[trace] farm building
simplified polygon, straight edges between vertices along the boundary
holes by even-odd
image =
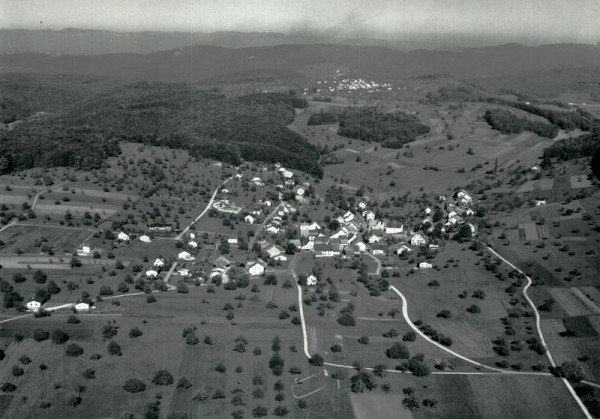
[[[244,221],[249,224],[254,224],[256,220],[255,217],[249,214],[245,216]]]
[[[314,275],[312,274],[306,278],[306,284],[309,286],[313,286],[317,285],[318,281],[317,277]]]
[[[77,255],[80,256],[89,256],[89,255],[91,252],[92,248],[89,246],[82,245],[78,250],[77,248]]]
[[[144,243],[151,243],[151,241],[152,241],[150,237],[146,235],[143,235],[139,237],[139,240]]]
[[[428,242],[427,241],[421,234],[417,233],[416,233],[411,237],[410,242],[410,244],[413,246],[421,246],[426,244]]]
[[[189,247],[194,248],[194,249],[198,247],[198,243],[192,240],[188,244]]]
[[[117,240],[124,242],[126,242],[130,241],[130,236],[123,232],[120,232],[117,236]]]
[[[154,269],[150,269],[146,271],[145,274],[147,277],[151,277],[154,278],[158,276],[158,271]]]
[[[220,258],[215,259],[215,260],[213,263],[214,266],[219,268],[224,269],[228,268],[231,264],[231,261],[230,261],[226,258],[223,256],[218,257]]]
[[[33,299],[26,303],[26,309],[29,311],[38,312],[41,307],[42,303],[35,300],[34,301]]]
[[[165,265],[164,259],[158,258],[154,260],[153,266],[157,267],[161,267]]]
[[[250,276],[259,276],[263,274],[264,274],[266,266],[265,262],[259,259],[259,260],[252,262],[251,262],[247,265],[247,269]]]
[[[432,268],[433,265],[431,263],[425,262],[421,262],[418,264],[418,268],[421,269],[428,269]]]
[[[90,310],[90,304],[83,302],[78,302],[74,307],[76,312],[89,312]]]
[[[189,252],[183,251],[178,254],[178,259],[182,260],[186,260],[189,261],[194,260],[194,258]]]

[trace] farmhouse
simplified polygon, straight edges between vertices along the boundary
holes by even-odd
[[[154,267],[163,267],[165,264],[164,260],[160,258],[156,258],[153,264]]]
[[[85,302],[78,302],[74,307],[77,312],[89,312],[91,307],[89,306],[91,305]]]
[[[425,262],[421,262],[418,264],[418,268],[421,269],[428,269],[432,268],[433,265],[431,263]]]
[[[381,241],[381,237],[378,236],[373,233],[372,233],[368,235],[367,240],[368,243],[371,244],[377,243]]]
[[[29,311],[38,312],[41,307],[42,303],[35,300],[34,301],[33,299],[26,303],[26,309]]]
[[[266,227],[265,231],[270,234],[274,235],[278,233],[280,229],[276,226],[272,224],[270,224]]]
[[[410,244],[413,246],[421,246],[426,244],[427,242],[425,238],[420,234],[419,233],[415,233],[411,238],[410,240]]]
[[[367,245],[362,241],[358,241],[358,242],[354,244],[354,245],[359,252],[365,252],[367,249]]]
[[[270,258],[275,259],[279,257],[283,254],[283,249],[278,246],[274,244],[271,245],[265,248],[265,252],[269,257]]]
[[[236,238],[230,238],[227,240],[228,244],[233,245],[238,245],[238,239]]]
[[[386,253],[381,245],[376,245],[371,249],[371,253],[375,256],[382,256]]]
[[[151,241],[152,241],[150,237],[146,235],[143,235],[139,237],[139,240],[144,243],[151,243]]]
[[[117,240],[124,242],[126,242],[130,241],[130,236],[123,232],[120,232],[117,236]]]
[[[224,269],[229,268],[230,264],[231,266],[231,261],[230,261],[226,258],[223,256],[218,257],[220,258],[215,259],[215,260],[213,263],[214,266],[219,268]]]
[[[89,256],[89,255],[91,252],[91,246],[87,246],[83,245],[78,249],[77,250],[77,255],[80,256]]]
[[[464,190],[459,190],[455,195],[455,199],[461,204],[467,206],[467,205],[471,205],[473,202],[473,198],[469,193]]]
[[[328,244],[315,244],[314,249],[314,253],[316,258],[323,257],[332,257],[339,256],[340,252],[339,248],[335,249],[332,245]]]
[[[178,269],[178,275],[185,277],[187,277],[191,275],[189,269],[185,268],[181,268],[183,269]]]
[[[188,246],[195,249],[196,248],[198,247],[198,243],[192,240],[193,241],[188,242]]]
[[[306,278],[306,284],[309,286],[313,286],[317,285],[318,281],[317,277],[314,275],[312,274]]]
[[[168,224],[156,223],[150,223],[149,225],[148,223],[148,228],[150,231],[161,232],[171,232],[172,230],[172,225]]]
[[[252,215],[249,214],[245,216],[244,221],[249,224],[254,224],[256,220]]]
[[[321,229],[320,225],[318,223],[314,222],[310,224],[306,223],[300,225],[300,236],[303,237],[316,237],[319,233]]]
[[[393,235],[394,234],[400,234],[404,232],[404,227],[402,223],[394,222],[390,222],[385,225],[385,231],[384,229],[385,234]]]
[[[189,261],[194,260],[194,258],[190,253],[186,251],[183,251],[178,254],[178,259],[183,260]]]
[[[158,271],[154,269],[150,269],[145,272],[146,277],[154,277],[154,278],[158,276]]]
[[[252,262],[250,262],[247,266],[247,270],[249,275],[252,276],[259,276],[264,274],[266,266],[265,262],[259,259],[259,260]]]
[[[403,244],[395,251],[397,255],[401,255],[412,251],[412,249],[406,245],[404,244]]]

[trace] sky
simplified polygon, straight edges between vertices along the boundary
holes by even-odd
[[[153,31],[211,32],[218,31],[299,32],[325,32],[343,36],[359,36],[391,38],[398,36],[426,37],[431,36],[464,36],[506,39],[533,39],[544,42],[565,42],[594,43],[600,42],[600,0],[332,0],[0,0],[0,29],[60,29],[69,28],[114,30],[122,32]]]

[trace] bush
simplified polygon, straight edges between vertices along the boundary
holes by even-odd
[[[72,324],[79,324],[81,321],[74,315],[70,315],[67,320],[67,323]]]
[[[14,384],[6,382],[1,386],[0,385],[0,390],[6,393],[13,392],[15,391],[17,387]]]
[[[410,354],[407,348],[404,344],[397,342],[391,346],[391,347],[386,350],[386,356],[392,359],[408,359],[410,355]]]
[[[110,342],[107,348],[110,355],[121,356],[122,354],[121,348],[114,340]]]
[[[192,383],[185,377],[181,377],[178,381],[176,387],[178,389],[187,389],[191,387],[192,387]]]
[[[348,327],[352,327],[356,325],[356,321],[354,316],[350,313],[346,312],[344,313],[343,313],[338,317],[337,321],[340,325]]]
[[[317,354],[315,354],[309,359],[309,363],[314,366],[320,367],[321,366],[324,364],[324,359],[321,355]]]
[[[137,379],[128,379],[123,387],[124,390],[131,393],[138,393],[144,391],[146,388],[146,386],[141,380]]]
[[[130,330],[129,335],[131,338],[135,338],[139,337],[143,335],[143,332],[137,327],[135,327]]]
[[[69,344],[66,348],[65,352],[67,356],[75,357],[78,356],[82,355],[84,352],[83,348],[82,348],[76,344]]]
[[[152,383],[162,386],[170,385],[174,383],[174,379],[172,375],[169,371],[165,370],[160,370],[155,373],[155,374],[152,380]]]
[[[22,376],[24,374],[24,370],[20,367],[18,365],[14,365],[11,370],[11,374],[16,377]]]
[[[33,339],[38,342],[48,339],[50,335],[48,332],[40,328],[36,328],[33,333]]]
[[[69,339],[69,335],[67,333],[60,329],[55,329],[52,333],[51,338],[52,342],[56,344],[62,344],[66,343]]]
[[[405,341],[411,342],[416,340],[416,333],[413,331],[409,331],[403,336],[402,340]]]

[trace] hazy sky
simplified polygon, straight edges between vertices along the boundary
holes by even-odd
[[[332,31],[345,35],[384,36],[391,34],[417,35],[483,35],[501,38],[530,38],[546,41],[567,41],[593,43],[600,42],[600,0],[338,0],[0,0],[0,28],[22,28],[61,29],[69,27],[123,31],[157,30],[164,31],[217,31],[221,30],[290,32],[307,30]]]

